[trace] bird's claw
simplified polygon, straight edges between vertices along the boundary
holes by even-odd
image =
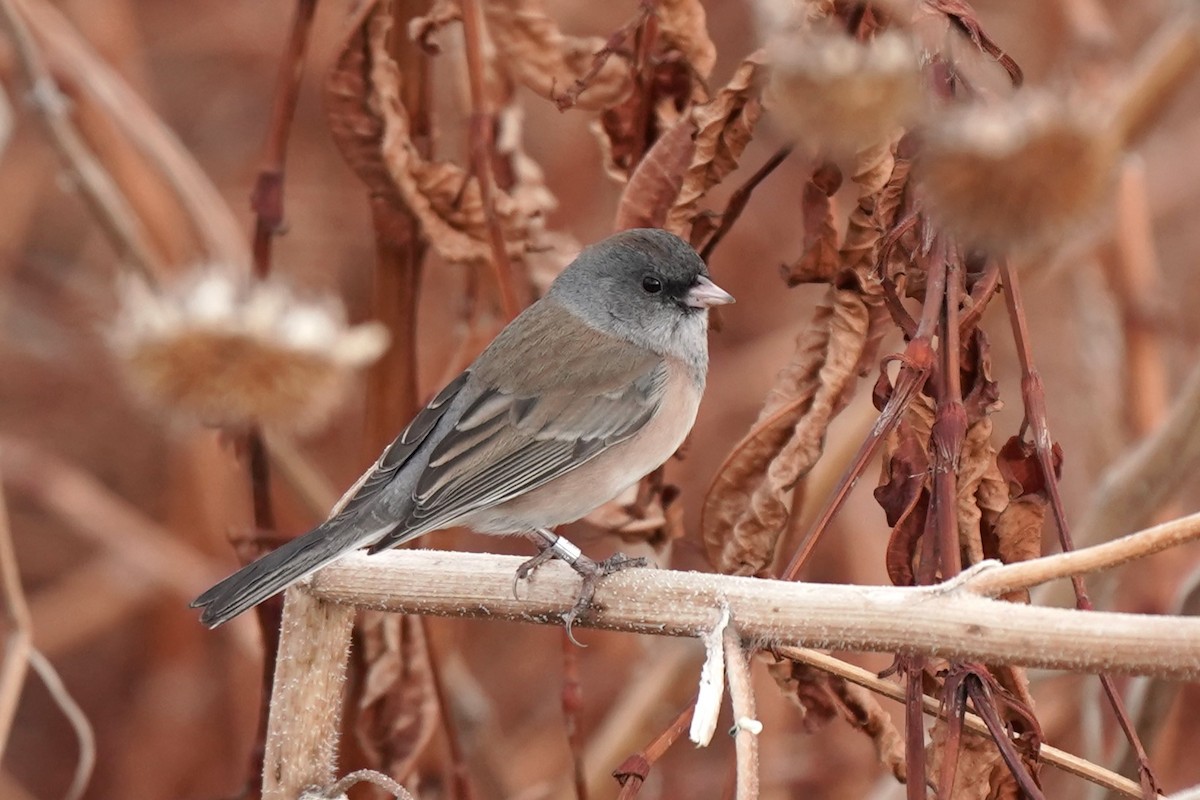
[[[567,636],[574,645],[586,647],[574,637],[573,628],[575,621],[587,613],[591,607],[596,588],[601,578],[619,571],[647,566],[648,561],[642,557],[631,557],[619,552],[602,561],[598,562],[581,555],[568,564],[581,576],[581,587],[575,603],[563,616]],[[513,586],[514,599],[517,597],[517,588],[520,581],[528,579],[541,565],[559,556],[553,549],[546,548],[533,557],[519,565],[515,574]]]

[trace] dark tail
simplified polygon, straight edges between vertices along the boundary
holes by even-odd
[[[361,547],[379,536],[382,531],[364,532],[352,528],[332,529],[329,523],[325,523],[256,560],[207,590],[191,603],[191,607],[204,607],[200,619],[203,624],[214,628],[269,598],[348,551]]]

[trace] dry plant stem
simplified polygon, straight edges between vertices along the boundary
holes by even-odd
[[[907,800],[922,800],[927,797],[926,788],[926,756],[924,746],[924,721],[920,700],[923,696],[922,687],[924,668],[924,658],[920,656],[905,660],[903,671],[905,691],[904,737],[905,741],[905,773],[906,777],[905,790]]]
[[[962,570],[957,514],[957,468],[967,426],[966,412],[963,404],[959,361],[960,349],[958,310],[962,276],[961,264],[957,258],[949,258],[944,246],[935,251],[939,259],[946,261],[945,291],[940,344],[941,368],[939,372],[937,409],[931,432],[933,483],[933,511],[936,515],[937,559],[943,581],[957,574]]]
[[[580,725],[580,715],[583,709],[583,690],[580,675],[580,665],[579,650],[569,633],[564,629],[561,639],[561,646],[563,658],[563,680],[561,692],[561,701],[569,748],[572,759],[572,771],[576,800],[585,800],[589,797],[584,767],[583,750],[583,737]]]
[[[419,618],[426,644],[427,654],[438,706],[438,711],[447,735],[447,742],[450,753],[453,785],[453,794],[449,796],[458,800],[472,800],[475,796],[469,777],[466,756],[460,735],[454,719],[453,706],[448,700],[447,688],[440,662],[434,649],[433,638],[429,631],[428,619]]]
[[[6,630],[0,672],[0,757],[4,753],[27,671],[32,644],[31,620],[28,607],[21,584],[3,491],[0,491],[0,599]]]
[[[898,357],[901,365],[892,394],[883,410],[810,528],[782,575],[783,580],[795,580],[814,549],[820,537],[889,432],[898,424],[910,402],[923,387],[933,364],[932,339],[941,313],[946,279],[946,264],[944,259],[934,259],[929,270],[921,318],[915,334],[906,347],[904,354]]]
[[[1160,326],[1156,322],[1153,309],[1161,290],[1161,272],[1154,247],[1153,222],[1149,206],[1145,170],[1139,159],[1130,156],[1122,166],[1116,189],[1116,226],[1111,244],[1101,249],[1101,258],[1111,297],[1120,315],[1124,348],[1125,416],[1130,439],[1139,441],[1152,432],[1162,421],[1168,402],[1168,379]]]
[[[323,520],[340,497],[330,481],[296,445],[295,441],[285,435],[264,432],[265,442],[272,466],[315,520]]]
[[[283,220],[283,187],[287,140],[296,106],[316,0],[297,0],[287,46],[281,58],[272,104],[272,110],[263,153],[262,164],[251,198],[251,206],[255,214],[255,227],[252,247],[254,274],[260,281],[270,276],[273,237],[279,233]],[[262,431],[255,425],[242,434],[241,446],[247,456],[255,532],[257,536],[273,536],[277,528],[270,491],[270,463]],[[255,612],[264,644],[264,657],[262,670],[263,700],[256,743],[251,755],[250,775],[262,773],[268,720],[268,702],[278,649],[282,607],[277,598],[256,606]]]
[[[1193,7],[1180,6],[1179,11],[1166,20],[1154,39],[1145,47],[1124,90],[1116,122],[1116,126],[1120,141],[1127,145],[1132,144],[1145,135],[1169,101],[1188,78],[1193,76],[1200,63],[1200,16]]]
[[[952,800],[950,794],[953,790],[958,764],[958,757],[961,750],[961,739],[966,711],[966,693],[964,683],[958,682],[952,687],[947,684],[942,687],[943,694],[950,697],[944,701],[944,717],[947,723],[947,733],[942,745],[943,759],[939,770],[937,784],[937,800]],[[924,693],[913,694],[906,690],[906,708],[916,696],[922,702],[925,698]]]
[[[67,719],[76,736],[80,752],[71,784],[64,796],[64,800],[79,800],[85,793],[96,763],[96,744],[94,731],[84,712],[72,697],[51,663],[38,650],[34,649],[28,653],[29,666],[36,672],[59,709]]]
[[[939,658],[1026,665],[1086,672],[1105,670],[1182,677],[1200,676],[1200,620],[1022,606],[981,598],[957,585],[924,587],[873,587],[806,584],[645,568],[607,576],[596,591],[597,613],[586,621],[590,628],[693,637],[711,628],[713,612],[725,597],[744,637],[762,643],[802,643],[836,649],[935,655]],[[383,610],[460,617],[509,619],[544,624],[560,624],[560,615],[571,608],[578,594],[578,577],[567,565],[546,564],[516,600],[511,593],[512,576],[522,559],[507,556],[429,551],[391,551],[372,556],[349,554],[312,577],[309,590],[322,599]]]
[[[143,278],[152,283],[161,264],[158,256],[152,249],[140,222],[104,167],[95,159],[73,123],[67,101],[60,91],[14,0],[0,0],[0,26],[10,42],[23,75],[30,88],[30,98],[44,124],[51,143],[68,169],[72,171],[83,198],[115,248],[122,265],[136,270]]]
[[[161,178],[171,187],[186,218],[193,227],[207,257],[218,262],[237,265],[249,265],[250,256],[240,222],[231,211],[220,193],[175,134],[108,62],[95,52],[57,7],[46,2],[22,0],[20,5],[35,36],[44,42],[50,68],[64,86],[77,86],[90,97],[147,161],[153,164]]]
[[[272,693],[263,774],[263,800],[296,800],[305,788],[329,786],[334,780],[351,627],[355,612],[352,607],[324,602],[294,587],[286,592],[280,650]]]
[[[710,259],[714,249],[727,234],[744,210],[755,188],[773,172],[792,152],[794,145],[789,144],[779,149],[742,185],[732,193],[717,228],[705,243],[700,251],[701,258],[707,263]]]
[[[1071,536],[1053,464],[1053,441],[1049,433],[1044,396],[1044,385],[1032,360],[1032,355],[1016,271],[1009,260],[1004,260],[1001,265],[1004,291],[1018,356],[1022,371],[1022,396],[1025,414],[1025,425],[1031,428],[1039,464],[1057,526],[1063,552],[1075,550]],[[1150,766],[1147,754],[1127,713],[1123,699],[1111,678],[1102,672],[1099,679],[1119,724],[1138,758],[1140,783],[1147,800],[1160,793],[1158,782]],[[1081,576],[1075,574],[1070,577],[1079,610],[1090,611],[1094,609]]]
[[[1200,539],[1200,513],[1164,523],[1115,540],[1083,549],[1024,561],[993,568],[986,564],[963,575],[963,585],[972,591],[985,596],[995,596],[1064,578],[1107,570],[1125,563]]]
[[[483,15],[479,0],[462,0],[461,4],[466,57],[472,108],[469,127],[470,163],[479,184],[492,252],[491,266],[498,288],[502,311],[506,319],[510,320],[516,317],[521,308],[514,286],[513,269],[495,207],[495,180],[493,164],[495,117],[488,105],[484,72]]]
[[[757,800],[760,790],[758,732],[752,727],[757,721],[753,688],[751,680],[749,656],[733,624],[724,630],[723,641],[725,652],[726,670],[734,721],[733,734],[735,741],[736,763],[736,800]]]
[[[637,662],[630,665],[630,678],[610,705],[604,717],[589,733],[583,759],[586,768],[589,791],[594,795],[607,793],[614,772],[612,764],[620,763],[636,742],[644,740],[657,725],[658,711],[664,701],[674,697],[680,685],[694,680],[697,668],[697,651],[692,642],[681,640],[660,640]],[[556,797],[569,797],[571,791],[570,782],[565,780],[552,795]],[[663,753],[655,753],[651,758],[656,761]]]
[[[641,751],[627,758],[613,771],[613,775],[620,783],[622,788],[617,800],[630,800],[637,796],[651,768],[689,728],[695,708],[696,701],[694,697],[666,729]]]
[[[878,678],[876,674],[821,652],[797,647],[782,647],[775,650],[781,656],[813,666],[899,702],[905,702],[904,689],[894,683]],[[1039,761],[1131,798],[1141,798],[1140,787],[1134,782],[1088,761],[1043,743],[1038,752]],[[964,717],[964,730],[975,735],[991,737],[988,728],[977,715],[969,712]],[[922,695],[921,700],[924,711],[927,715],[945,718],[947,710],[938,698]]]
[[[1007,726],[1000,717],[990,691],[977,676],[967,675],[966,680],[967,692],[981,718],[984,722],[1004,761],[1020,787],[1023,797],[1029,800],[1045,800],[1044,795],[1022,762],[1009,735]]]
[[[597,51],[587,72],[575,80],[565,92],[552,98],[560,111],[565,111],[575,105],[579,97],[591,84],[607,62],[609,58],[621,48],[631,35],[645,24],[657,6],[659,0],[642,0],[633,17],[612,34],[601,49]]]
[[[288,134],[295,113],[316,0],[296,0],[289,39],[280,63],[272,105],[270,121],[262,158],[262,165],[251,196],[251,206],[256,216],[253,249],[255,273],[260,278],[268,277],[271,267],[271,250],[273,237],[279,233],[283,224],[283,186]]]

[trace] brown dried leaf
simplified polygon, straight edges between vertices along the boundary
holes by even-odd
[[[709,560],[721,572],[729,574],[762,574],[771,563],[778,538],[790,513],[785,495],[809,471],[821,453],[828,424],[845,405],[868,334],[869,308],[858,290],[830,288],[807,330],[800,335],[792,360],[778,376],[752,429],[735,447],[716,476],[705,499],[700,527]]]
[[[549,15],[543,0],[489,0],[483,6],[489,33],[496,46],[499,59],[519,82],[543,97],[550,99],[587,73],[592,66],[595,54],[605,47],[605,39],[598,37],[578,37],[565,35]],[[612,57],[607,60],[577,99],[575,106],[591,110],[604,110],[621,102],[633,88],[629,63],[622,57]]]
[[[368,611],[363,613],[360,624],[362,646],[360,654],[364,669],[354,728],[356,739],[375,768],[402,781],[410,773],[418,757],[436,732],[438,723],[438,704],[424,631],[420,618]]]
[[[993,741],[989,737],[969,735],[960,737],[957,763],[953,789],[940,795],[960,800],[1019,800],[1021,795],[1014,779]],[[951,755],[947,752],[947,737],[948,727],[945,721],[939,719],[932,730],[930,743],[927,748],[927,774],[936,782],[943,759]]]
[[[843,267],[856,272],[864,277],[873,271],[877,246],[885,228],[876,213],[883,197],[893,197],[895,190],[887,192],[889,185],[893,185],[892,177],[896,169],[900,170],[895,182],[902,184],[907,178],[908,162],[897,162],[894,155],[895,140],[865,149],[858,154],[852,180],[859,185],[859,201],[849,217],[840,253]]]
[[[385,45],[393,22],[379,2],[368,2],[356,11],[349,36],[326,83],[327,109],[334,138],[346,159],[374,195],[391,198],[407,207],[418,219],[424,233],[441,256],[451,262],[486,261],[492,256],[479,181],[454,163],[425,161],[411,140],[408,115],[401,100],[401,76]],[[525,248],[529,224],[527,216],[506,193],[496,191],[495,210],[511,255],[519,255]]]
[[[615,231],[639,227],[660,227],[680,190],[685,172],[691,162],[695,147],[694,138],[695,126],[691,118],[682,118],[657,140],[638,165],[622,194],[614,225]]]
[[[985,477],[991,476],[995,470],[996,451],[991,441],[993,426],[991,418],[985,417],[970,425],[965,433],[959,457],[956,486],[956,512],[961,550],[968,554],[967,565],[978,563],[985,558],[981,528],[982,508],[979,503],[979,489]],[[1002,499],[988,494],[988,500],[992,502]],[[992,511],[999,513],[1003,511],[1004,506]],[[1007,506],[1007,491],[1002,500]]]
[[[691,67],[679,54],[671,52],[658,57],[643,78],[641,90],[603,112],[593,129],[601,148],[605,172],[617,182],[624,183],[631,179],[631,173],[655,143],[686,116],[693,89],[693,75]],[[694,121],[691,126],[694,133]]]
[[[455,0],[434,0],[433,5],[425,15],[415,17],[410,20],[407,27],[407,33],[410,40],[416,43],[425,52],[431,55],[438,55],[441,51],[441,46],[431,38],[442,29],[452,23],[462,21],[462,12],[460,6]]]
[[[690,63],[697,74],[704,80],[709,77],[716,62],[716,48],[707,31],[706,12],[700,0],[659,0],[656,7],[660,34],[668,46],[680,51]]]
[[[784,659],[768,662],[768,670],[785,696],[800,709],[806,732],[814,733],[838,715],[871,738],[881,763],[899,780],[903,782],[905,774],[904,741],[890,718],[871,691],[809,665]]]
[[[784,695],[800,709],[805,732],[812,733],[820,729],[837,715],[840,703],[832,684],[837,678],[810,665],[785,659],[779,659],[767,665],[769,672]]]
[[[832,687],[841,701],[843,714],[852,726],[862,731],[871,738],[881,765],[887,768],[898,781],[906,782],[905,740],[895,726],[890,715],[886,713],[875,695],[863,687],[839,678],[832,681]]]
[[[784,268],[784,278],[789,287],[805,283],[829,283],[839,268],[839,237],[836,229],[833,196],[841,186],[842,176],[839,168],[831,162],[826,162],[818,167],[806,183],[802,194],[803,248],[801,257],[791,265]]]
[[[709,189],[717,184],[736,168],[739,157],[750,140],[755,126],[762,112],[761,93],[765,72],[763,51],[759,50],[747,57],[737,69],[729,82],[708,104],[692,108],[692,117],[697,127],[696,148],[679,195],[663,227],[689,240],[692,221],[697,214],[699,201]]]
[[[920,538],[924,533],[929,501],[930,432],[934,417],[933,404],[927,396],[918,393],[913,399],[903,419],[885,440],[881,481],[874,494],[892,528],[885,554],[885,567],[894,585],[907,586],[915,582],[914,570]],[[880,407],[886,403],[886,398],[877,395],[876,404]],[[884,381],[886,373],[882,373],[880,380]]]

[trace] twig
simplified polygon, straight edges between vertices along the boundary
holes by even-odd
[[[57,7],[49,3],[22,1],[22,9],[35,36],[43,42],[50,69],[66,87],[80,86],[106,114],[106,118],[117,123],[122,133],[158,171],[158,175],[171,187],[189,223],[193,226],[206,256],[219,263],[248,268],[250,256],[241,225],[218,190],[177,136],[108,62],[97,54]]]
[[[658,0],[641,0],[639,7],[632,18],[611,34],[605,44],[593,57],[592,63],[587,71],[573,82],[563,94],[553,95],[552,99],[560,111],[566,111],[577,103],[579,96],[588,88],[607,62],[609,58],[619,50],[633,33],[641,28],[655,11]]]
[[[71,785],[64,796],[64,800],[79,800],[86,790],[96,764],[96,744],[94,732],[84,712],[72,697],[51,663],[35,648],[28,653],[28,662],[33,671],[37,673],[50,695],[73,729],[79,746],[79,754]]]
[[[906,702],[903,688],[891,682],[880,679],[876,674],[821,652],[797,647],[780,647],[775,650],[780,655],[815,667],[899,702]],[[1090,762],[1043,743],[1038,754],[1039,761],[1132,798],[1141,798],[1140,787],[1134,782]],[[968,712],[964,719],[964,729],[974,734],[991,737],[988,728],[977,715]],[[921,701],[925,714],[945,718],[945,709],[939,698],[923,695]]]
[[[581,713],[583,709],[583,692],[580,674],[580,664],[579,649],[565,628],[561,640],[561,647],[563,658],[563,679],[561,693],[561,702],[569,749],[572,760],[572,775],[576,800],[587,800],[589,794],[586,780],[585,765],[583,750],[584,740],[581,728]]]
[[[370,769],[360,769],[345,775],[318,796],[332,800],[337,800],[347,795],[348,790],[359,783],[369,783],[380,788],[389,793],[397,800],[415,800],[412,794],[407,791],[403,786],[389,776]],[[310,795],[307,793],[301,796],[300,800],[309,800]]]
[[[1044,385],[1033,360],[1027,324],[1017,274],[1009,260],[1000,261],[1005,299],[1022,374],[1021,391],[1024,410],[1024,426],[1031,429],[1038,462],[1058,530],[1062,551],[1068,552],[1076,549],[1071,534],[1054,467],[1053,442],[1048,425]],[[1123,698],[1109,675],[1101,673],[1098,677],[1120,727],[1137,755],[1143,795],[1148,800],[1161,791],[1147,755],[1127,712]],[[1094,607],[1081,576],[1073,573],[1071,581],[1078,609],[1089,611]]]
[[[642,568],[608,576],[596,592],[596,609],[580,624],[603,629],[677,636],[696,636],[712,627],[713,613],[725,596],[744,636],[754,641],[816,644],[827,648],[935,655],[941,658],[1026,665],[1085,672],[1106,670],[1187,678],[1200,675],[1200,620],[1168,617],[1032,607],[985,599],[956,587],[870,587],[808,584]],[[565,565],[547,564],[523,590],[521,600],[512,596],[512,576],[522,559],[510,556],[429,551],[391,551],[373,556],[351,553],[313,576],[308,587],[320,599],[400,612],[519,620],[541,624],[561,624],[561,615],[571,608],[578,593],[578,577]]]
[[[724,632],[725,661],[734,721],[733,734],[735,742],[737,783],[736,800],[758,800],[760,783],[758,735],[763,725],[757,720],[748,654],[734,625],[730,625]]]
[[[473,171],[479,183],[492,253],[490,264],[497,284],[503,314],[508,321],[516,317],[520,308],[513,282],[513,269],[495,207],[495,179],[492,161],[494,146],[494,115],[487,106],[483,58],[483,16],[479,0],[462,0],[461,4],[471,102],[469,137],[470,159]]]
[[[641,751],[625,759],[612,773],[622,787],[618,800],[630,800],[636,796],[649,773],[650,769],[689,728],[696,702],[694,697],[667,727],[648,745]]]
[[[779,149],[742,185],[732,193],[717,228],[704,244],[700,252],[701,258],[707,263],[711,257],[713,250],[727,234],[744,210],[757,186],[771,174],[792,152],[794,145],[789,144]]]
[[[1200,512],[1143,530],[1112,541],[1086,548],[990,568],[985,561],[982,568],[964,573],[965,586],[974,592],[987,596],[996,596],[1012,591],[1028,588],[1054,580],[1106,570],[1200,538]]]
[[[4,493],[0,489],[0,599],[7,629],[0,668],[0,756],[5,751],[29,663],[32,645],[31,618],[20,580],[20,572],[17,565]]]
[[[1116,122],[1117,134],[1124,145],[1134,144],[1144,135],[1185,80],[1193,75],[1200,64],[1200,15],[1193,6],[1186,5],[1166,20],[1152,41],[1144,47],[1124,88]]]
[[[283,187],[287,140],[297,104],[307,47],[317,0],[297,0],[287,45],[280,62],[272,103],[271,115],[263,150],[262,163],[251,197],[251,206],[256,215],[253,243],[253,257],[256,276],[266,278],[271,271],[271,250],[273,238],[279,233],[283,224]]]
[[[0,26],[7,35],[29,88],[33,105],[44,124],[51,143],[65,164],[75,174],[82,197],[116,249],[122,265],[134,269],[152,286],[155,281],[155,275],[161,265],[159,257],[155,254],[138,219],[108,173],[93,156],[71,120],[68,103],[48,69],[41,52],[31,36],[25,21],[14,0],[0,0]]]

